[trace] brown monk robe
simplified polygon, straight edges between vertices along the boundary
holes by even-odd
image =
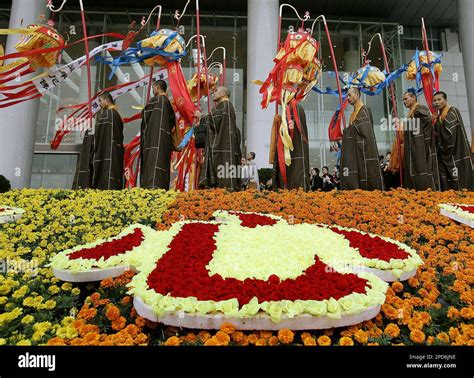
[[[348,92],[348,100],[350,104],[354,106],[354,111],[351,115],[349,127],[344,130],[342,142],[341,161],[341,190],[353,190],[357,189],[370,190],[384,190],[384,185],[383,178],[379,161],[379,155],[374,132],[372,114],[369,108],[360,101],[360,91],[356,88],[350,88]]]
[[[93,136],[91,132],[87,130],[84,135],[83,142],[81,146],[80,153],[78,158],[77,165],[72,187],[73,190],[84,189],[88,189],[92,188],[92,177],[93,143]]]
[[[408,91],[404,94],[403,99],[404,104],[410,111],[408,117],[408,124],[405,125],[404,138],[403,173],[403,186],[408,189],[413,189],[422,191],[427,189],[440,190],[439,183],[439,176],[436,147],[435,143],[431,113],[428,107],[417,103],[416,96],[413,92]]]
[[[199,181],[199,186],[206,188],[226,188],[230,190],[239,191],[241,188],[240,166],[241,162],[241,139],[240,130],[237,128],[235,111],[230,99],[230,91],[225,87],[218,87],[214,95],[215,107],[210,114],[202,118],[201,122],[205,123],[207,130],[206,142],[204,154],[204,162],[202,163]]]
[[[290,105],[291,119],[288,123],[289,128],[292,135],[293,151],[290,152],[291,156],[291,165],[286,166],[286,171],[287,183],[285,185],[281,174],[277,149],[278,138],[280,138],[279,129],[281,125],[281,117],[277,119],[272,128],[272,138],[270,156],[270,164],[273,164],[272,186],[273,190],[280,189],[287,189],[289,190],[301,188],[305,191],[310,191],[310,180],[309,173],[310,169],[309,154],[308,134],[305,111],[299,103],[297,106],[297,116],[294,112]],[[299,118],[300,127],[298,127],[296,120],[296,116]]]
[[[170,102],[166,95],[167,85],[163,80],[158,80],[153,83],[153,92],[154,96],[142,112],[140,151],[140,187],[145,188],[156,188],[168,190],[170,187],[171,153],[178,147],[173,145],[172,132],[176,125],[176,119],[174,111]]]
[[[448,106],[447,95],[443,92],[437,92],[434,96],[433,101],[435,106],[439,111],[439,115],[435,124],[435,128],[437,136],[438,158],[441,186],[441,190],[461,190],[463,189],[474,190],[473,177],[474,177],[471,153],[466,131],[460,114],[457,108]]]
[[[103,190],[120,190],[124,188],[123,171],[124,160],[123,131],[123,122],[121,117],[116,108],[114,100],[108,91],[99,96],[99,101],[101,109],[96,115],[95,120],[95,124],[93,132],[86,132],[79,159],[73,186],[75,189],[88,188]]]

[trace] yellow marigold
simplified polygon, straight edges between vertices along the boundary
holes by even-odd
[[[217,340],[213,337],[209,339],[204,343],[204,346],[218,346],[220,345]]]
[[[410,338],[414,343],[418,343],[419,344],[424,342],[425,340],[425,334],[421,331],[417,329],[416,329],[410,332]]]
[[[433,336],[429,336],[426,341],[426,342],[428,345],[432,345],[435,341],[435,338]]]
[[[165,343],[165,346],[179,346],[182,342],[178,337],[174,336],[168,338]]]
[[[221,325],[220,330],[225,333],[230,335],[231,334],[236,330],[236,328],[233,324],[226,322]]]
[[[328,336],[324,335],[318,337],[317,341],[318,345],[323,346],[330,346],[331,344],[331,340]]]
[[[368,346],[379,346],[379,343],[375,342],[371,342],[366,345]]]
[[[287,329],[283,329],[278,331],[278,338],[282,344],[289,344],[293,342],[294,338],[294,334],[291,330]]]
[[[267,339],[261,338],[260,338],[256,341],[255,346],[267,346]]]
[[[404,288],[402,283],[397,281],[397,282],[392,283],[392,288],[396,293],[400,293]]]
[[[279,344],[279,340],[277,336],[271,336],[268,340],[268,345],[271,346],[275,346]]]
[[[229,344],[230,340],[230,336],[226,333],[222,331],[218,331],[215,336],[215,338],[220,345],[224,345],[225,346]]]
[[[362,344],[366,344],[368,341],[368,336],[366,332],[362,330],[359,329],[358,331],[354,333],[354,337],[356,341]]]
[[[396,324],[390,323],[385,327],[384,332],[388,337],[395,338],[399,336],[400,335],[400,331],[399,327]]]
[[[353,340],[349,337],[343,336],[339,341],[339,345],[342,346],[353,346],[354,344]]]
[[[108,320],[113,321],[119,318],[120,316],[120,310],[114,305],[109,305],[106,310],[105,314]]]
[[[303,345],[306,346],[316,346],[317,344],[316,340],[312,337],[311,336],[309,337],[305,337],[307,338],[303,339]]]

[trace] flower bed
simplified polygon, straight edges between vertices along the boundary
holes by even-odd
[[[137,190],[119,192],[23,190],[0,194],[0,203],[25,209],[25,216],[16,223],[0,225],[0,258],[21,266],[22,261],[35,262],[39,268],[34,275],[12,271],[6,276],[0,275],[0,344],[105,345],[265,345],[295,344],[306,345],[408,345],[415,344],[466,345],[473,343],[473,297],[470,289],[473,282],[472,230],[439,214],[438,205],[444,203],[474,204],[474,194],[467,192],[417,192],[400,190],[386,193],[361,191],[321,193],[286,192],[272,193],[209,191],[178,194]],[[321,224],[336,225],[390,238],[404,244],[417,251],[424,263],[408,281],[391,283],[380,313],[374,319],[344,328],[306,332],[283,330],[276,332],[241,332],[226,324],[219,332],[187,331],[148,322],[136,314],[126,285],[135,274],[127,273],[115,279],[86,285],[64,284],[52,277],[52,270],[45,267],[51,256],[77,246],[112,237],[128,226],[139,223],[146,226],[157,224],[159,230],[169,229],[177,222],[185,220],[212,221],[214,211],[223,210],[276,214],[291,224]]]

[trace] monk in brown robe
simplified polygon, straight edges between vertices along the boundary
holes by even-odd
[[[173,145],[172,131],[176,126],[176,117],[171,103],[166,94],[167,88],[166,82],[162,80],[154,81],[152,88],[154,96],[142,112],[140,151],[141,164],[140,167],[140,187],[145,188],[157,188],[166,190],[170,189],[171,153],[178,148]]]
[[[403,95],[403,102],[406,108],[409,109],[408,121],[404,128],[403,179],[403,186],[408,189],[413,189],[421,191],[429,189],[436,190],[440,190],[439,185],[439,177],[437,156],[431,112],[427,106],[418,104],[415,93],[408,91]]]
[[[289,131],[292,136],[293,150],[290,152],[291,156],[291,165],[285,166],[287,179],[286,186],[281,174],[277,149],[277,138],[281,138],[277,128],[273,127],[272,135],[270,163],[273,163],[272,190],[285,189],[291,190],[300,188],[306,191],[310,191],[310,179],[309,175],[310,169],[309,153],[308,134],[305,111],[299,103],[297,106],[297,114],[295,114],[291,105],[290,109],[291,118],[288,122]],[[299,127],[298,125],[296,116],[299,121]]]
[[[236,117],[234,108],[230,100],[230,92],[228,88],[224,87],[219,87],[214,94],[215,107],[208,116],[202,117],[201,122],[205,124],[207,132],[204,154],[204,162],[202,163],[199,184],[200,188],[226,188],[230,190],[239,191],[241,188],[241,177],[240,167],[242,154],[241,153],[241,135],[236,123]]]
[[[463,189],[474,190],[473,183],[473,162],[471,156],[471,150],[462,118],[457,108],[449,106],[446,93],[442,92],[437,92],[433,98],[433,103],[439,112],[435,125],[437,140],[438,158],[441,186],[441,190],[461,190]]]
[[[350,118],[350,123],[343,133],[341,156],[341,190],[353,190],[357,189],[370,190],[384,190],[384,183],[381,168],[379,162],[379,154],[373,128],[373,120],[371,111],[360,99],[360,89],[353,87],[348,90],[348,102],[355,108]]]
[[[124,186],[124,169],[123,122],[121,117],[117,110],[114,100],[110,93],[106,92],[99,96],[99,102],[101,109],[96,115],[94,129],[86,132],[80,155],[74,183],[74,188],[89,188],[103,190],[121,190]]]

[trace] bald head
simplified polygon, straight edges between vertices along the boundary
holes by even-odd
[[[224,86],[219,86],[221,87],[218,87],[214,94],[214,101],[216,102],[220,102],[224,100],[229,100],[231,95],[230,89]]]

